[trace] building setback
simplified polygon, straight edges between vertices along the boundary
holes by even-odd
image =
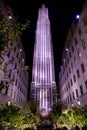
[[[42,6],[39,10],[37,23],[36,32],[35,43],[34,48],[33,65],[32,78],[31,89],[30,94],[31,100],[37,101],[39,104],[40,112],[47,114],[51,110],[53,103],[55,103],[57,98],[56,97],[56,93],[57,93],[55,80],[54,65],[53,50],[51,36],[50,22],[48,16],[48,10],[43,4]]]
[[[5,105],[8,101],[12,102],[18,105],[18,106],[22,106],[26,104],[28,96],[28,80],[29,82],[27,68],[25,65],[26,60],[25,58],[25,54],[20,37],[16,37],[18,38],[15,40],[14,39],[16,38],[12,37],[13,38],[13,42],[12,42],[9,40],[7,40],[5,44],[4,42],[3,45],[6,44],[5,47],[5,48],[0,54],[2,54],[0,58],[1,58],[3,62],[2,63],[0,66],[0,88],[2,83],[3,88],[1,92],[0,90],[0,105]],[[7,24],[12,25],[8,23],[12,22],[15,23],[16,23],[16,21],[14,22],[14,17],[10,7],[5,5],[3,2],[1,2],[0,7],[0,8],[2,11],[0,15],[1,18],[6,20],[5,26]],[[13,36],[11,34],[12,34],[16,31],[14,30],[15,25],[11,26],[8,26],[13,30],[9,36]],[[5,40],[5,35],[3,37]],[[3,41],[1,40],[0,40],[1,43]],[[8,31],[10,31],[9,29]],[[7,34],[6,35],[7,37]]]
[[[70,28],[67,36],[66,41],[62,55],[62,63],[61,70],[59,74],[60,90],[60,97],[61,101],[67,105],[68,107],[71,106],[75,106],[79,105],[83,106],[87,105],[87,3],[86,1],[81,12],[79,19],[73,22],[71,28]]]

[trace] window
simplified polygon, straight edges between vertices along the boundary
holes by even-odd
[[[69,52],[69,56],[71,59],[71,52]]]
[[[80,90],[81,96],[83,93],[83,88],[81,84],[80,86]]]
[[[14,61],[14,57],[12,55],[12,65]]]
[[[77,64],[77,61],[75,56],[74,59],[74,63]]]
[[[77,45],[77,42],[78,44],[76,37],[75,39],[75,45]]]
[[[69,63],[69,58],[67,58],[67,62]]]
[[[85,18],[82,18],[84,25],[87,25],[87,17],[83,17]]]
[[[78,52],[78,56],[79,58],[83,55],[82,54],[81,52]]]
[[[72,101],[72,98],[70,93],[70,101]]]
[[[82,73],[86,72],[85,71],[85,68],[83,63],[82,62],[81,67]]]
[[[76,78],[74,74],[73,76],[74,82],[76,82]]]
[[[73,63],[71,61],[71,67],[73,70]]]
[[[78,90],[76,88],[76,95],[77,99],[79,95],[78,93]]]
[[[17,85],[17,80],[16,78],[15,85],[16,87]]]
[[[71,72],[71,70],[69,66],[69,75]]]
[[[14,69],[17,69],[17,63],[15,63]]]
[[[70,90],[70,83],[68,81],[68,87]]]
[[[14,90],[10,89],[10,95],[8,95],[12,98],[13,91]]]
[[[85,82],[86,88],[87,90],[87,79]]]
[[[14,52],[16,52],[16,47],[14,47]]]
[[[87,79],[85,82],[86,90],[87,88]]]
[[[66,84],[66,91],[68,91],[68,86]]]
[[[80,74],[78,69],[77,72],[77,77],[80,78]]]
[[[19,54],[17,51],[17,59],[19,55]]]
[[[67,73],[67,79],[68,77],[68,71]]]
[[[71,87],[73,85],[72,78],[71,80]]]
[[[10,50],[7,54],[8,58],[10,57]]]
[[[78,31],[79,35],[80,37],[82,33],[82,32],[81,28],[79,27]]]
[[[72,52],[74,52],[74,47],[72,45]]]
[[[75,99],[75,96],[73,91],[72,94],[73,99]]]
[[[8,86],[6,86],[5,92],[6,96],[8,92]],[[7,80],[5,84],[8,85],[8,84]]]
[[[12,70],[10,68],[9,73],[9,75],[8,76],[10,80],[11,76]]]

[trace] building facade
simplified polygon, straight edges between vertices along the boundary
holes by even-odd
[[[54,66],[53,49],[52,45],[51,34],[50,23],[48,15],[48,10],[43,4],[42,6],[39,10],[37,24],[36,31],[36,35],[34,49],[33,65],[32,78],[31,89],[30,94],[31,100],[34,100],[38,102],[39,103],[39,107],[41,112],[45,112],[47,114],[51,109],[54,102],[55,104],[56,100],[56,92],[57,94],[56,87],[55,79]]]
[[[0,13],[0,20],[2,20],[4,19],[5,22],[4,23],[1,21],[2,23],[3,29],[5,25],[7,27],[9,24],[9,28],[13,29],[11,30],[11,34],[9,36],[8,32],[10,33],[10,29],[5,35],[4,33],[3,39],[4,40],[0,39],[1,44],[4,45],[4,49],[0,50],[0,57],[1,55],[0,64],[0,105],[5,105],[7,103],[12,102],[18,105],[18,106],[22,106],[26,104],[28,96],[28,80],[29,82],[27,68],[25,65],[26,60],[25,55],[24,48],[23,50],[22,42],[20,38],[13,35],[15,31],[15,29],[14,31],[15,25],[12,23],[17,23],[14,21],[15,19],[12,12],[11,8],[8,6],[7,6],[2,2],[0,5],[1,12]],[[1,34],[3,35],[3,33]],[[11,37],[12,35],[12,39]],[[14,38],[16,37],[16,39]],[[2,43],[3,41],[3,44]]]
[[[60,90],[60,97],[61,101],[67,105],[68,107],[71,106],[75,106],[79,105],[83,106],[87,105],[87,2],[85,2],[84,6],[81,12],[79,19],[73,22],[71,28],[70,28],[67,36],[66,41],[62,55],[62,63],[61,70],[59,74]]]

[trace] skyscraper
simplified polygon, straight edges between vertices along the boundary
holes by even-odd
[[[42,5],[42,6],[39,10],[37,23],[36,32],[35,42],[34,49],[33,66],[32,78],[31,89],[30,94],[31,100],[37,101],[39,104],[40,112],[44,112],[43,111],[47,114],[51,109],[54,102],[55,103],[57,98],[56,97],[57,90],[56,89],[55,75],[54,71],[54,67],[53,50],[51,36],[50,22],[49,20],[48,13],[48,9],[44,6],[46,5]]]

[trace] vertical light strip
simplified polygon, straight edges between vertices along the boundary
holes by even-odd
[[[43,109],[44,107],[44,87],[43,89]]]

